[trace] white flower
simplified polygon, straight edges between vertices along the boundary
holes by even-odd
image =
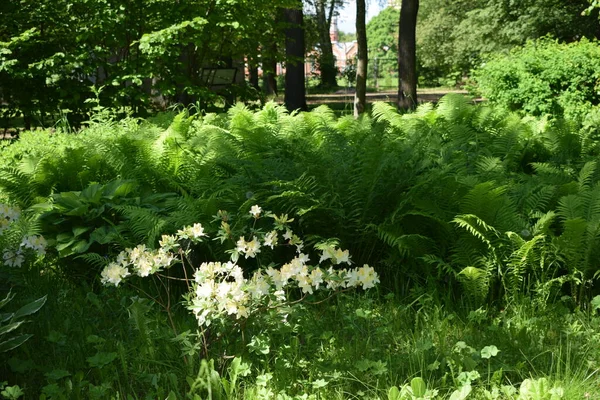
[[[249,312],[248,308],[243,305],[239,304],[237,307],[237,312],[236,317],[237,319],[242,318],[247,318],[249,314]]]
[[[266,271],[267,275],[272,279],[273,284],[279,292],[287,283],[287,278],[283,278],[281,270],[277,270],[271,267],[269,267]],[[283,266],[282,269],[283,271]]]
[[[207,235],[204,233],[204,229],[200,223],[196,223],[192,226],[191,230],[192,236],[195,238],[199,238]]]
[[[146,250],[146,245],[142,244],[137,246],[133,249],[130,249],[129,254],[129,258],[131,263],[136,263],[139,258],[142,257]]]
[[[165,251],[161,248],[158,252],[156,252],[153,256],[152,262],[158,269],[163,268],[168,268],[171,264],[175,258],[173,254]]]
[[[230,273],[230,276],[233,277],[236,282],[243,282],[244,280],[243,273],[242,269],[238,266],[237,265],[233,267]]]
[[[320,284],[323,283],[323,273],[321,269],[317,267],[318,268],[313,269],[310,274],[310,279],[315,289],[318,289]]]
[[[329,246],[324,249],[323,248],[322,254],[320,258],[319,263],[321,263],[326,260],[329,259],[333,258],[335,251],[334,247],[333,246]]]
[[[175,236],[171,235],[162,235],[162,237],[159,243],[161,247],[165,248],[165,250],[170,250],[174,247],[178,247],[177,239]]]
[[[128,255],[128,253],[132,250],[130,249],[126,249],[125,251],[121,251],[118,255],[116,261],[116,263],[121,265],[124,267],[128,265],[129,264]]]
[[[252,241],[248,242],[246,242],[245,257],[246,258],[251,257],[249,258],[253,258],[257,256],[255,255],[260,252],[260,243],[256,236],[254,236]]]
[[[365,264],[359,269],[357,273],[359,282],[365,290],[374,287],[376,283],[380,282],[379,278],[373,268],[366,264]]]
[[[258,299],[263,296],[268,294],[270,287],[269,283],[268,283],[263,275],[258,271],[253,275],[251,283],[247,289],[254,299]]]
[[[347,271],[345,279],[347,288],[358,286],[360,283],[359,281],[358,270],[354,268]]]
[[[335,264],[339,264],[344,262],[350,264],[349,255],[348,249],[343,251],[341,249],[337,249],[334,254]]]
[[[236,251],[240,252],[241,253],[245,253],[247,245],[245,240],[243,236],[241,236],[239,240],[236,243]]]
[[[209,298],[211,297],[213,293],[215,288],[214,281],[210,280],[209,280],[200,285],[198,285],[196,289],[196,296],[199,298]]]
[[[293,232],[289,229],[287,229],[285,233],[284,235],[283,233],[283,238],[287,240],[291,240],[293,235]]]
[[[274,230],[265,235],[263,244],[265,247],[267,246],[271,247],[272,250],[277,243],[277,232]]]
[[[101,273],[101,282],[106,285],[107,284],[112,284],[118,286],[122,279],[130,275],[129,271],[125,268],[118,264],[113,262],[106,266]]]
[[[303,293],[307,293],[312,294],[313,290],[311,285],[310,278],[306,275],[297,275],[296,278],[299,287],[301,288]]]
[[[19,249],[15,252],[14,252],[10,250],[5,250],[3,254],[4,264],[9,267],[21,267],[21,266],[24,261],[24,257],[20,249]]]
[[[137,275],[141,277],[145,277],[151,274],[155,270],[152,258],[146,253],[139,257],[135,264],[134,262],[133,268]]]
[[[310,260],[308,255],[301,253],[300,253],[298,257],[297,257],[299,261],[303,264],[305,264]]]
[[[260,215],[262,211],[261,207],[257,206],[259,205],[255,205],[251,207],[250,214],[255,218],[259,218]]]

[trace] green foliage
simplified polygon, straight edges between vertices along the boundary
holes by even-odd
[[[534,42],[529,42],[523,47],[513,49],[509,55],[499,55],[489,60],[474,73],[480,93],[491,102],[511,111],[521,111],[527,114],[538,116],[550,114],[556,117],[564,116],[582,123],[592,108],[600,103],[599,88],[600,53],[597,43],[583,40],[569,44],[562,44],[549,39],[542,39]]]
[[[534,40],[548,35],[562,42],[570,43],[584,37],[589,39],[598,38],[597,24],[598,10],[589,15],[581,15],[589,5],[587,0],[578,0],[566,2],[558,0],[525,0],[516,2],[509,0],[484,0],[466,1],[422,0],[420,4],[418,24],[417,49],[420,77],[421,82],[425,84],[452,86],[463,79],[473,67],[477,67],[492,53],[505,52],[516,46],[522,46],[529,40]]]
[[[236,85],[244,86],[242,58],[258,59],[260,43],[276,43],[284,38],[282,25],[276,22],[277,7],[296,7],[297,1],[288,0],[266,3],[258,1],[229,1],[216,6],[210,1],[181,1],[174,7],[166,7],[163,0],[140,1],[68,0],[47,0],[41,8],[36,1],[24,0],[20,4],[4,2],[0,6],[0,85],[2,89],[2,114],[4,127],[11,127],[11,120],[22,115],[25,126],[52,124],[61,117],[77,127],[91,113],[102,107],[143,115],[153,108],[176,102],[187,104],[198,101],[209,107],[229,94],[217,95],[203,76],[203,68],[238,68]],[[281,59],[280,54],[263,50],[261,56]]]
[[[290,114],[272,102],[256,112],[238,104],[226,114],[189,117],[188,112],[162,117],[160,125],[134,120],[94,122],[78,135],[30,133],[1,151],[0,187],[13,203],[43,211],[41,232],[55,242],[60,256],[68,257],[59,263],[97,271],[104,258],[138,242],[154,248],[160,235],[197,222],[206,222],[224,208],[243,216],[254,203],[280,214],[295,214],[294,230],[303,235],[310,246],[332,236],[353,254],[353,262],[377,266],[385,286],[402,288],[452,287],[442,291],[447,298],[464,297],[477,304],[507,300],[522,293],[536,295],[542,303],[562,294],[570,294],[579,302],[587,301],[588,282],[599,269],[597,262],[600,219],[600,178],[594,158],[598,151],[587,128],[579,129],[561,120],[523,118],[494,107],[474,106],[464,96],[445,96],[436,107],[424,104],[413,114],[400,115],[389,104],[374,104],[372,118],[338,118],[324,105],[309,113]],[[206,243],[199,254],[220,254],[226,243]]]
[[[4,353],[13,350],[22,345],[34,335],[31,334],[19,334],[15,336],[16,330],[25,322],[24,317],[31,315],[39,311],[46,301],[47,297],[45,296],[23,306],[14,312],[0,313],[0,353]],[[10,290],[5,298],[0,301],[0,309],[4,308],[15,296]]]
[[[390,77],[397,76],[398,68],[397,56],[398,48],[398,24],[400,11],[394,7],[387,7],[369,21],[366,26],[369,49],[369,70],[367,76],[370,77],[374,76],[374,65],[377,63],[379,77]]]

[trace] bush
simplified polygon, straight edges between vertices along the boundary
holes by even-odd
[[[600,48],[596,42],[583,39],[578,42],[564,44],[545,38],[535,41],[530,41],[525,46],[513,49],[509,54],[496,55],[474,72],[478,93],[492,102],[512,111],[517,111],[536,116],[548,114],[558,117],[564,117],[581,122],[592,108],[600,103]]]

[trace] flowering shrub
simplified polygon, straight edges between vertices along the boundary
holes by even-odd
[[[321,254],[318,264],[312,264],[309,255],[303,253],[304,243],[287,225],[294,219],[288,219],[287,215],[277,216],[263,210],[257,204],[249,210],[255,222],[263,216],[274,219],[274,229],[265,233],[254,229],[250,237],[240,236],[234,249],[229,250],[230,258],[227,262],[203,262],[194,272],[190,287],[191,291],[188,301],[188,309],[193,312],[200,326],[208,326],[216,319],[231,316],[237,319],[247,318],[250,314],[265,308],[276,308],[289,302],[287,290],[297,288],[305,296],[319,290],[332,290],[356,288],[370,289],[379,283],[379,277],[372,267],[365,265],[359,268],[338,269],[333,267],[342,264],[352,265],[349,252],[327,243],[314,246]],[[115,261],[108,264],[101,273],[101,279],[104,284],[117,286],[126,278],[132,275],[143,277],[160,272],[178,262],[183,262],[189,251],[189,246],[184,249],[184,243],[198,243],[207,237],[201,224],[196,224],[181,229],[174,235],[163,235],[159,250],[151,250],[142,245],[122,251]],[[254,258],[266,247],[272,249],[276,246],[295,247],[295,257],[277,269],[273,264],[257,270],[248,279],[237,262],[242,255],[245,259]],[[221,224],[216,240],[234,240],[227,213],[218,212]]]
[[[17,229],[13,230],[12,235],[7,234],[15,225],[19,221],[21,214],[20,209],[10,207],[4,204],[0,204],[0,236],[3,239],[2,244],[3,249],[2,254],[3,264],[9,267],[21,267],[26,258],[27,252],[40,256],[46,255],[46,241],[43,236],[33,235],[24,235]]]

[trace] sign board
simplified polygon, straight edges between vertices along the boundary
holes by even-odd
[[[201,74],[200,81],[206,86],[211,87],[215,87],[232,85],[235,81],[236,76],[237,72],[237,68],[203,68]]]

